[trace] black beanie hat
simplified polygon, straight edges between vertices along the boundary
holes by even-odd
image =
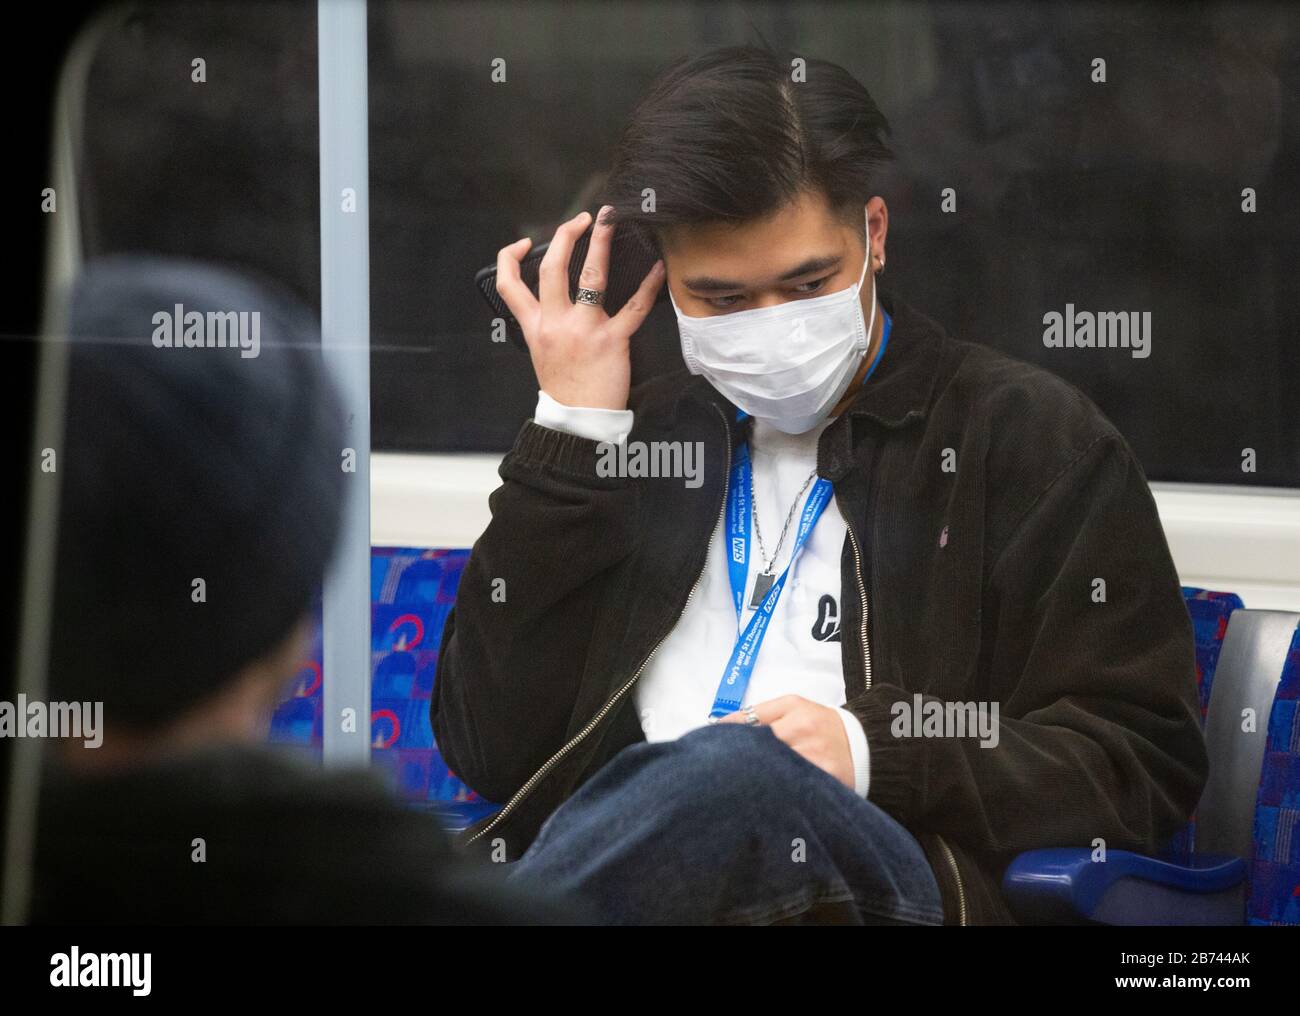
[[[197,262],[121,254],[88,264],[71,293],[66,431],[56,461],[61,478],[59,546],[51,643],[50,696],[54,701],[103,701],[105,721],[138,730],[159,727],[216,692],[246,665],[279,645],[306,611],[329,561],[342,517],[342,406],[321,362],[318,329],[312,315],[284,290]],[[258,346],[161,346],[155,314],[247,312],[259,312]],[[196,579],[203,580],[205,599],[196,603]]]

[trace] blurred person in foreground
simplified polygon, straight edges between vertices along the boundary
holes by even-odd
[[[320,363],[318,330],[312,317],[288,295],[210,266],[152,258],[114,257],[90,265],[72,291],[66,434],[57,462],[62,482],[49,695],[53,702],[103,702],[102,744],[66,739],[51,742],[42,789],[31,919],[38,923],[567,923],[580,915],[556,900],[503,884],[492,869],[464,863],[434,820],[408,808],[364,770],[323,772],[264,744],[270,714],[305,654],[310,599],[324,575],[339,532],[345,475],[340,466],[344,430],[341,404]],[[241,348],[158,346],[157,313],[258,311],[258,337]]]

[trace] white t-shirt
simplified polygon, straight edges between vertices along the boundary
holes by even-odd
[[[777,604],[743,699],[743,705],[755,704],[793,693],[834,708],[845,704],[845,692],[840,643],[841,556],[847,530],[837,503],[832,497],[795,562]],[[700,583],[673,630],[663,641],[635,687],[635,704],[648,741],[670,740],[705,724],[737,637],[737,620],[730,589],[724,523],[715,528]],[[830,420],[803,434],[787,435],[755,418],[750,442],[755,500],[767,555],[773,554],[793,501],[816,464],[818,439]],[[534,423],[594,440],[614,443],[625,441],[632,428],[633,411],[567,407],[540,391]],[[850,745],[857,794],[866,797],[869,783],[869,751],[861,723],[851,712],[838,708]],[[802,494],[772,570],[778,577],[790,561],[800,514],[816,477]],[[744,603],[748,603],[760,565],[757,539],[751,532],[751,563]],[[747,624],[753,612],[747,605],[740,626]]]

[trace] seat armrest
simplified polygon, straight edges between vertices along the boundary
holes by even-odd
[[[1085,923],[1169,925],[1192,924],[1240,924],[1244,922],[1244,885],[1247,869],[1243,859],[1221,855],[1196,855],[1186,866],[1128,851],[1108,850],[1105,862],[1094,861],[1088,848],[1047,848],[1022,853],[1008,867],[1003,878],[1003,893],[1016,918],[1025,923]]]

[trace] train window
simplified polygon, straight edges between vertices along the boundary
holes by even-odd
[[[133,5],[125,15],[103,21],[81,101],[81,144],[77,162],[81,237],[86,258],[105,253],[146,252],[212,261],[277,280],[314,308],[320,308],[320,238],[316,5],[308,0],[258,6],[255,18],[246,4],[218,3]]]
[[[631,104],[657,72],[685,51],[763,35],[842,64],[866,83],[891,121],[896,160],[879,182],[891,212],[889,284],[958,337],[989,344],[1052,369],[1091,395],[1133,445],[1152,480],[1300,488],[1300,431],[1293,413],[1300,382],[1300,315],[1290,274],[1300,254],[1300,107],[1288,98],[1298,92],[1300,14],[1281,6],[1238,18],[1228,8],[1135,6],[1117,20],[1098,7],[1060,13],[1028,6],[1011,20],[995,5],[892,4],[865,18],[859,5],[617,2],[573,8],[557,3],[369,3],[373,446],[378,451],[502,453],[533,406],[537,389],[526,355],[490,338],[490,314],[471,281],[505,243],[527,234],[542,243],[560,220],[594,203],[606,161]],[[85,95],[83,199],[86,251],[146,249],[227,261],[273,274],[319,305],[315,4],[295,2],[248,9],[245,4],[153,5],[102,38]],[[670,328],[643,336],[633,370],[642,377],[679,363]],[[1133,334],[1099,341],[1103,329],[1131,322]]]

